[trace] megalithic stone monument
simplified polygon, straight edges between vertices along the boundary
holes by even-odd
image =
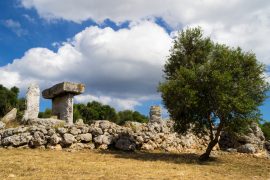
[[[85,88],[85,85],[80,83],[64,82],[57,84],[50,88],[43,91],[42,94],[43,98],[48,99],[52,99],[52,114],[56,116],[57,116],[58,119],[64,120],[69,124],[73,124],[73,97],[80,94],[84,92]]]
[[[38,85],[33,83],[29,86],[26,96],[26,109],[24,113],[23,120],[24,121],[31,119],[34,119],[38,117],[39,112],[40,94],[40,90]]]

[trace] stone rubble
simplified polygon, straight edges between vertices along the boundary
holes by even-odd
[[[240,134],[224,132],[221,135],[219,143],[221,149],[225,150],[230,149],[227,151],[236,151],[242,153],[256,153],[265,149],[268,149],[265,147],[266,143],[264,135],[262,131],[256,123],[252,123],[245,134]]]

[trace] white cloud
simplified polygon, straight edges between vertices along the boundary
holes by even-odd
[[[139,99],[132,99],[128,98],[124,99],[119,98],[115,98],[108,96],[96,96],[88,94],[87,95],[83,95],[77,96],[75,97],[75,101],[79,103],[85,103],[93,101],[97,101],[102,103],[103,104],[108,104],[112,106],[118,110],[126,110],[124,109],[134,110],[134,107],[142,104],[137,100]]]
[[[11,19],[8,19],[3,21],[4,26],[5,26],[10,29],[19,37],[28,33],[27,32],[26,30],[22,28],[20,23]]]
[[[241,0],[202,0],[198,1],[182,0],[122,0],[91,0],[79,0],[75,1],[71,0],[21,0],[22,5],[27,8],[35,8],[41,16],[49,20],[62,19],[69,20],[80,23],[85,20],[90,19],[102,23],[105,19],[109,19],[117,23],[120,23],[128,20],[133,21],[150,18],[161,17],[170,25],[175,29],[179,29],[184,27],[201,25],[208,33],[212,35],[213,39],[230,45],[243,47],[247,51],[252,50],[257,54],[260,61],[270,65],[269,47],[268,42],[270,41],[269,37],[270,31],[270,1],[264,0],[251,1]]]
[[[77,34],[70,40],[62,44],[56,52],[50,50],[45,48],[33,48],[27,51],[22,58],[16,59],[10,64],[0,67],[1,76],[0,83],[10,86],[16,85],[24,89],[33,81],[39,83],[43,89],[59,82],[66,81],[82,82],[86,84],[86,91],[85,95],[77,98],[80,103],[86,100],[99,100],[104,103],[116,106],[119,109],[134,108],[134,106],[139,105],[141,101],[148,99],[156,99],[158,96],[156,92],[156,87],[161,79],[162,69],[167,55],[168,55],[172,40],[163,28],[152,22],[146,21],[142,21],[131,25],[129,28],[116,31],[110,28],[101,29],[97,27],[89,27]]]

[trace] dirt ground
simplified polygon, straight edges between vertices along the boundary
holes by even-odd
[[[106,151],[98,151],[88,150],[72,152],[47,150],[29,149],[0,149],[0,179],[118,179],[172,179],[246,179],[270,179],[270,159],[254,157],[250,155],[238,154],[221,154],[206,163],[202,163],[197,160],[199,154],[186,153],[172,154],[174,153],[155,152],[151,153],[147,152],[136,152]]]

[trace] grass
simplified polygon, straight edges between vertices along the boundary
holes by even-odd
[[[236,154],[228,154],[220,155],[209,162],[205,163],[197,162],[198,154],[175,154],[158,152],[150,153],[143,152],[129,153],[118,151],[98,151],[88,150],[73,152],[45,150],[31,149],[0,149],[0,179],[86,179],[174,179],[270,179],[270,160],[268,159]]]

